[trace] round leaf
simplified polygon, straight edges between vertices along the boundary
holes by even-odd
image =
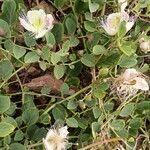
[[[14,126],[10,124],[5,122],[1,122],[0,125],[0,137],[5,137],[14,131],[15,127]]]
[[[10,98],[7,96],[0,95],[0,113],[4,113],[6,111],[10,108]]]
[[[39,113],[37,109],[33,109],[29,110],[25,110],[22,115],[22,119],[26,125],[27,124],[29,126],[34,124],[38,121],[39,117]]]
[[[78,126],[78,121],[74,118],[72,117],[67,119],[66,118],[66,122],[69,127],[72,127],[77,128]]]
[[[130,103],[128,104],[121,110],[120,115],[120,116],[125,117],[127,117],[132,114],[132,113],[134,109],[134,103]]]
[[[95,45],[93,48],[93,54],[96,55],[104,54],[106,51],[105,47],[101,45]]]
[[[117,120],[113,120],[110,125],[112,125],[110,126],[116,130],[122,130],[123,129],[125,125],[125,121],[121,119],[115,119]]]
[[[23,145],[19,143],[12,143],[10,146],[10,150],[26,150],[26,147]]]
[[[13,50],[14,56],[18,59],[22,57],[26,52],[26,49],[23,48],[18,46],[19,45],[14,45]]]
[[[63,77],[65,72],[65,68],[66,70],[65,66],[61,65],[56,65],[54,68],[54,74],[57,79],[59,79]]]
[[[24,62],[27,63],[33,63],[39,61],[39,57],[40,58],[37,54],[36,52],[29,52],[25,55]]]
[[[89,67],[91,67],[95,66],[96,60],[95,56],[91,54],[84,54],[82,58],[81,57],[81,62],[85,65]]]
[[[96,31],[96,24],[90,21],[84,21],[84,26],[87,31],[92,32]]]

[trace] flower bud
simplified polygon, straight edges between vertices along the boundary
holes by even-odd
[[[144,41],[140,43],[141,52],[142,51],[145,53],[150,52],[150,40],[146,41]]]

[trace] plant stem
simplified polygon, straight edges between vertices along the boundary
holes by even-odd
[[[46,110],[44,112],[42,115],[46,114],[57,105],[69,100],[75,97],[85,91],[91,88],[91,85],[88,86],[84,88],[72,95],[68,97],[61,101],[57,102],[51,106]]]

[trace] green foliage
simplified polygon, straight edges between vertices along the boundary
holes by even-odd
[[[10,150],[26,150],[26,147],[23,145],[19,143],[14,143],[10,145]]]
[[[56,23],[52,30],[52,32],[55,37],[57,43],[59,43],[62,39],[64,32],[64,28],[62,24],[60,23],[57,24]]]
[[[24,111],[22,115],[22,119],[26,125],[27,124],[29,126],[34,124],[38,121],[39,117],[39,113],[37,109],[29,109],[28,111],[28,109]]]
[[[10,77],[13,71],[13,67],[9,60],[2,60],[0,63],[0,77],[4,80]]]
[[[91,67],[95,66],[96,61],[96,57],[94,55],[90,54],[84,54],[82,58],[81,57],[81,62],[85,65],[89,67]]]
[[[66,122],[69,127],[77,128],[78,126],[78,122],[75,118],[71,117],[72,118],[68,118],[67,117]]]
[[[0,113],[3,113],[7,111],[10,107],[10,98],[7,96],[0,95]]]
[[[119,13],[121,9],[117,1],[103,0],[54,0],[40,1],[36,1],[10,0],[2,0],[1,5],[0,28],[0,119],[0,149],[21,150],[26,150],[30,149],[43,150],[44,147],[42,138],[45,138],[49,130],[55,128],[67,125],[69,133],[68,142],[68,150],[75,149],[118,149],[120,148],[129,150],[136,149],[149,149],[149,136],[150,106],[149,91],[143,91],[144,87],[132,96],[123,98],[117,91],[122,90],[122,95],[128,95],[127,90],[133,92],[133,88],[142,82],[142,80],[124,81],[122,74],[128,68],[134,68],[140,72],[138,78],[141,77],[149,82],[148,74],[150,69],[149,60],[149,52],[141,51],[140,44],[143,39],[149,40],[149,21],[150,5],[149,1],[144,0],[140,0],[130,5],[129,1],[125,11],[128,13],[139,17],[135,20],[135,24],[127,33],[127,21],[133,20],[124,13],[123,23],[117,26],[118,32],[113,36],[104,31],[102,21],[107,21],[107,16],[113,13]],[[39,28],[40,24],[45,30],[46,24],[42,22],[46,17],[38,21],[39,25],[38,27],[35,17],[34,23],[30,24],[30,20],[25,16],[29,10],[38,10],[39,8],[44,10],[47,14],[51,14],[54,18],[52,29],[47,32],[43,37],[36,39],[37,32],[42,32]],[[20,23],[19,17],[23,18],[30,25],[25,28]],[[31,26],[35,26],[35,32],[27,31]],[[111,16],[109,22],[106,26],[119,20],[111,20]],[[129,84],[132,88],[128,88]]]
[[[59,79],[63,77],[65,72],[65,66],[60,65],[56,65],[54,68],[54,74],[57,79]]]
[[[29,52],[25,55],[24,60],[24,62],[27,63],[33,63],[39,61],[39,57],[40,58],[37,54],[36,52]]]
[[[3,4],[1,10],[2,8],[2,18],[10,25],[14,24],[14,23],[16,20],[16,14],[17,16],[16,11],[16,2],[13,0],[5,0]]]
[[[17,46],[19,45],[14,45],[13,50],[14,55],[16,59],[18,59],[22,57],[22,55],[23,57],[26,52],[26,49],[22,47]]]
[[[0,122],[0,137],[5,137],[14,131],[15,127],[11,124],[4,122]]]
[[[11,35],[10,31],[9,26],[7,22],[1,19],[0,20],[0,27],[1,33],[0,34],[1,36],[10,37],[10,33]]]

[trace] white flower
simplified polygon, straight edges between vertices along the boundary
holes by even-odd
[[[149,91],[149,86],[145,79],[140,72],[139,72],[134,69],[126,69],[124,73],[119,77],[118,77],[114,83],[113,88],[115,88],[119,97],[121,97],[125,99],[127,99],[131,97],[132,96],[136,95],[136,93],[140,90],[145,91]]]
[[[141,50],[142,51],[145,53],[150,52],[150,40],[147,40],[143,38],[142,37],[139,41]]]
[[[129,14],[127,12],[123,11],[122,12],[114,13],[110,14],[105,21],[103,19],[102,22],[101,21],[102,26],[107,33],[112,36],[116,34],[117,33],[122,22],[125,21],[126,25],[126,32],[127,32],[131,29],[135,22],[135,19],[133,17],[129,17]]]
[[[60,128],[55,129],[55,128],[49,130],[47,134],[45,139],[43,139],[44,147],[45,145],[46,150],[65,150],[66,148],[67,140],[67,136],[69,132],[68,133],[67,126],[65,126]]]
[[[47,14],[43,11],[45,10],[39,9],[40,10],[36,10],[28,11],[26,16],[23,12],[19,18],[21,25],[27,30],[35,34],[35,38],[40,38],[44,36],[46,32],[47,32],[53,28],[53,22],[54,20],[52,15],[51,14]]]
[[[118,0],[118,4],[120,5],[121,11],[124,11],[125,7],[126,9],[127,4],[127,0]]]

